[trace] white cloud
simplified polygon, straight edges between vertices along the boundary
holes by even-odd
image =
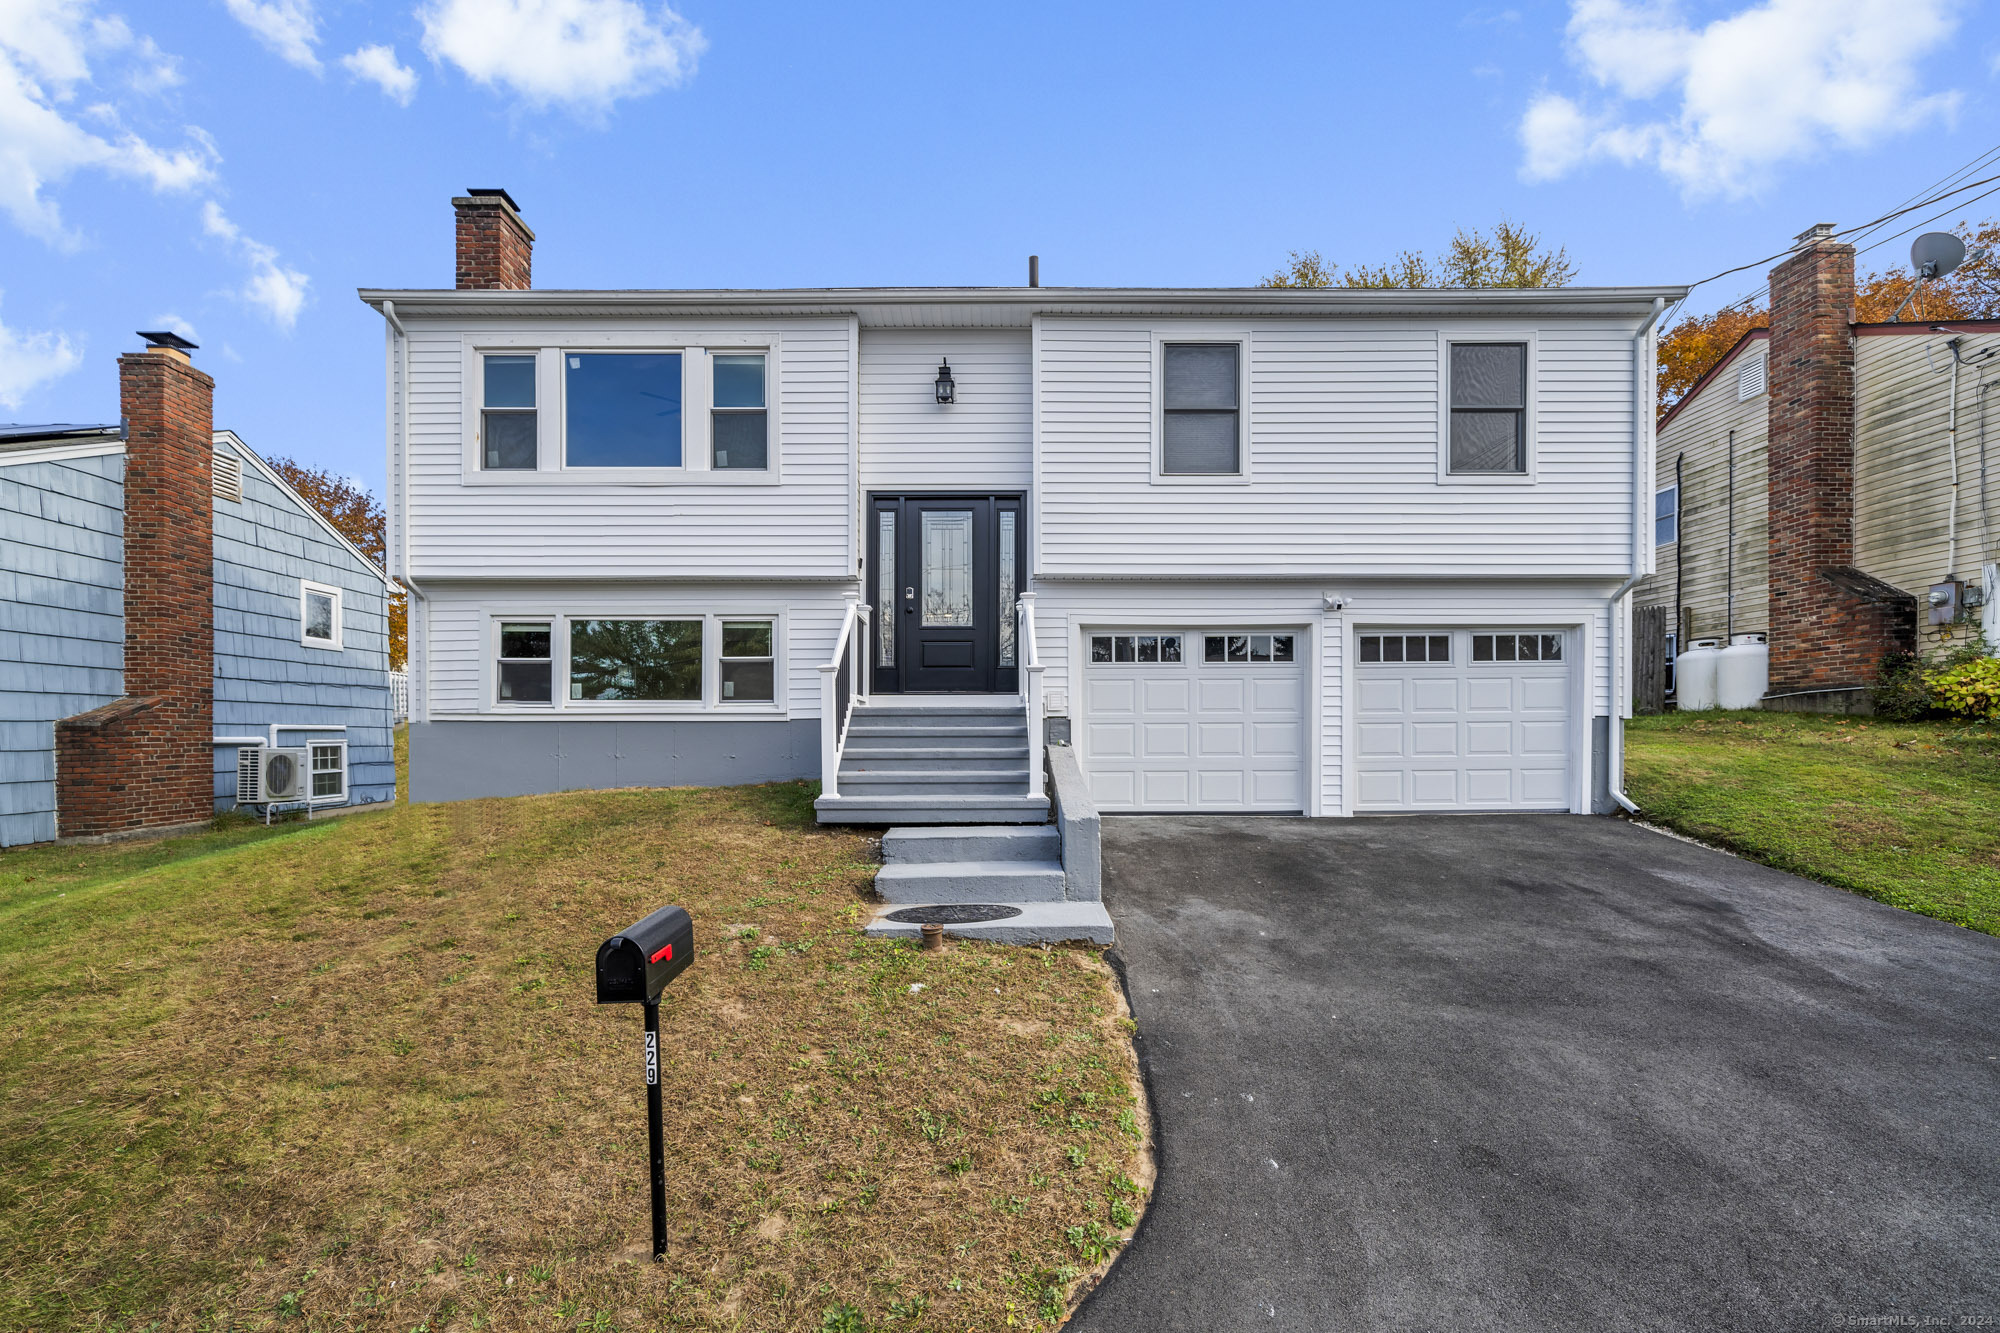
[[[179,315],[170,312],[159,314],[153,317],[153,325],[159,328],[169,330],[192,342],[199,344],[201,340],[193,325]]]
[[[476,82],[513,92],[535,106],[561,104],[580,111],[602,113],[618,100],[678,85],[692,75],[707,44],[701,32],[663,4],[650,9],[636,0],[427,0],[417,13],[424,27],[423,48],[434,60],[452,63]]]
[[[1696,29],[1683,22],[1671,0],[1651,5],[1615,0],[1574,0],[1567,32],[1570,58],[1606,95],[1595,102],[1547,92],[1532,101],[1518,127],[1524,150],[1523,174],[1531,179],[1554,179],[1598,159],[1654,166],[1692,196],[1754,193],[1781,164],[1836,148],[1861,148],[1952,113],[1957,94],[1926,94],[1917,66],[1949,37],[1956,23],[1946,0],[1769,0]]]
[[[67,335],[52,331],[22,334],[0,323],[0,405],[10,409],[18,408],[29,393],[43,384],[70,373],[81,364],[83,357],[80,345],[73,345]]]
[[[0,0],[0,207],[21,230],[59,248],[74,248],[80,238],[63,221],[59,206],[45,191],[81,169],[140,179],[160,191],[188,190],[212,178],[217,156],[212,143],[200,129],[188,128],[188,146],[165,150],[123,126],[118,109],[101,101],[74,111],[79,91],[92,86],[92,57],[107,56],[130,64],[129,79],[142,89],[168,86],[180,77],[174,63],[148,39],[136,38],[121,19],[93,17],[89,0]],[[80,122],[86,117],[102,129],[88,129]]]
[[[376,83],[385,95],[405,107],[411,105],[419,79],[414,70],[399,63],[392,46],[387,45],[367,45],[341,58],[341,64],[354,76]]]
[[[321,66],[314,49],[318,41],[318,21],[313,0],[224,0],[228,11],[264,45],[287,62],[317,73]]]
[[[202,214],[204,232],[228,244],[250,267],[250,275],[244,287],[236,294],[247,303],[263,310],[273,322],[286,331],[293,329],[305,301],[310,280],[308,275],[282,265],[276,250],[245,235],[212,199],[204,203]]]

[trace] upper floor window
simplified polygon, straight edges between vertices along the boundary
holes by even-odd
[[[301,642],[308,646],[333,649],[341,648],[341,590],[330,586],[301,581]]]
[[[711,429],[713,468],[720,470],[765,470],[768,466],[766,382],[766,356],[762,353],[717,353],[712,356],[712,386]]]
[[[488,470],[535,470],[538,465],[538,437],[536,391],[536,356],[530,355],[488,355],[483,357],[483,395],[481,419],[482,464]]]
[[[1519,342],[1454,342],[1449,344],[1449,471],[1455,474],[1524,474],[1527,470],[1527,344]]]
[[[1241,473],[1240,388],[1240,345],[1233,343],[1190,343],[1164,343],[1162,361],[1163,376],[1160,471],[1167,475],[1236,475]]]
[[[1679,487],[1675,485],[1656,490],[1655,507],[1655,529],[1654,538],[1656,546],[1662,546],[1678,542],[1679,506]]]
[[[682,354],[637,352],[591,353],[565,352],[564,357],[564,465],[573,468],[674,468],[682,464]]]

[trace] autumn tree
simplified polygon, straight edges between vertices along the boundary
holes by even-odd
[[[373,494],[349,480],[326,470],[309,467],[285,456],[265,460],[273,470],[338,531],[379,567],[386,564],[386,519],[382,505]],[[407,595],[400,589],[390,589],[388,619],[390,668],[402,669],[407,658]]]
[[[1658,347],[1658,409],[1664,412],[1685,395],[1750,330],[1769,326],[1768,298],[1760,293],[1706,315],[1692,315],[1679,320],[1662,335]],[[1967,245],[1970,257],[1958,270],[1942,279],[1925,284],[1901,314],[1909,322],[2000,318],[2000,220],[1989,219],[1975,228],[1963,222],[1952,229]],[[1914,274],[1900,268],[1856,278],[1855,321],[1862,323],[1889,322],[1917,284]]]
[[[1543,249],[1540,235],[1503,218],[1489,235],[1479,229],[1458,228],[1445,253],[1433,261],[1420,251],[1405,250],[1380,266],[1362,265],[1339,272],[1316,251],[1292,252],[1288,263],[1259,283],[1269,288],[1321,288],[1339,286],[1354,288],[1549,288],[1566,286],[1577,272],[1565,248]]]

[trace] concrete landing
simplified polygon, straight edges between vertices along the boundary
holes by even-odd
[[[947,925],[944,930],[948,938],[983,940],[1012,945],[1052,944],[1075,941],[1108,946],[1115,943],[1115,928],[1102,902],[1032,902],[1003,904],[1020,909],[1020,915],[996,921]],[[878,908],[862,930],[870,938],[921,938],[921,925],[886,920],[888,913],[904,909],[911,904],[884,904]]]

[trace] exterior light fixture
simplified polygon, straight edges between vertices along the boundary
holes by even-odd
[[[955,384],[947,360],[942,360],[935,381],[936,401],[940,404],[952,404],[955,400]]]

